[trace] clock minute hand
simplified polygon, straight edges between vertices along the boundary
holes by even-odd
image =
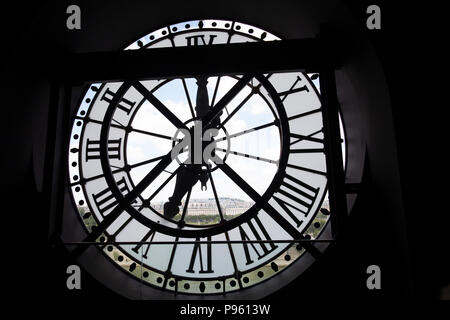
[[[208,114],[210,110],[208,93],[207,88],[207,79],[204,75],[197,78],[197,87],[198,85],[196,104],[197,102],[196,109],[197,117],[203,121],[203,117]],[[207,186],[206,184],[209,178],[208,172],[202,170],[199,175],[199,179],[201,183],[201,190],[206,190]],[[220,123],[220,115],[223,111],[220,111],[219,116],[215,118],[212,122],[213,125],[216,126]],[[211,141],[213,137],[210,133],[210,136],[204,137],[206,141]],[[202,160],[205,161],[205,159]]]
[[[173,194],[164,205],[164,216],[171,218],[179,213],[179,206],[181,205],[181,201],[185,194],[200,180],[202,185],[202,189],[206,188],[207,174],[206,176],[197,170],[198,165],[194,164],[186,164],[181,167],[177,175]],[[207,87],[207,78],[202,76],[197,78],[197,93],[195,110],[198,118],[202,119],[208,112],[210,108]],[[193,155],[191,154],[192,146],[189,149],[189,159],[194,159]],[[193,141],[193,143],[198,143],[197,141]]]

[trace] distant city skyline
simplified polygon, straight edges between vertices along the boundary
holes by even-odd
[[[186,215],[189,216],[207,215],[211,216],[215,216],[219,214],[217,204],[215,198],[200,198],[198,199],[190,199],[188,205]],[[241,199],[226,197],[218,197],[222,213],[225,215],[239,215],[245,212],[254,205],[254,201],[246,201]],[[151,204],[152,208],[162,214],[163,212],[163,207],[165,202],[161,201],[157,202],[154,202]],[[185,202],[183,200],[180,207],[181,208],[180,213],[184,206]]]

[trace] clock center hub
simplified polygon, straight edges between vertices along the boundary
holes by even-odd
[[[197,172],[209,171],[210,172],[216,170],[219,166],[225,162],[230,151],[230,137],[225,127],[219,123],[214,126],[205,126],[201,119],[191,119],[185,123],[188,129],[178,129],[172,138],[172,151],[171,155],[173,159],[177,161],[179,165],[188,168]]]

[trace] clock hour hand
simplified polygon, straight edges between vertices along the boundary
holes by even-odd
[[[199,179],[199,177],[194,168],[186,166],[182,166],[179,170],[177,174],[176,181],[173,194],[164,205],[164,217],[172,218],[179,213],[179,206],[181,205],[181,201],[186,193],[196,184]]]
[[[198,118],[202,119],[204,115],[206,115],[210,108],[209,105],[209,100],[207,88],[207,84],[208,82],[206,77],[202,76],[201,76],[197,78],[197,91],[196,104],[195,111],[196,109],[197,118]]]
[[[197,114],[197,118],[201,119],[203,121],[204,117],[210,112],[211,108],[209,104],[209,100],[207,88],[207,82],[208,84],[207,78],[202,76],[197,78],[197,87],[198,85],[196,102],[197,104],[195,109]],[[211,122],[212,127],[216,127],[220,125],[220,117],[224,111],[220,110],[215,118]]]

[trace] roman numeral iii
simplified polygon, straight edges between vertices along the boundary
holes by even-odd
[[[88,161],[94,159],[100,159],[100,140],[93,140],[87,139],[86,146],[86,161]],[[117,139],[114,139],[108,140],[108,148],[107,146],[108,153],[107,155],[109,159],[121,159],[121,138]]]

